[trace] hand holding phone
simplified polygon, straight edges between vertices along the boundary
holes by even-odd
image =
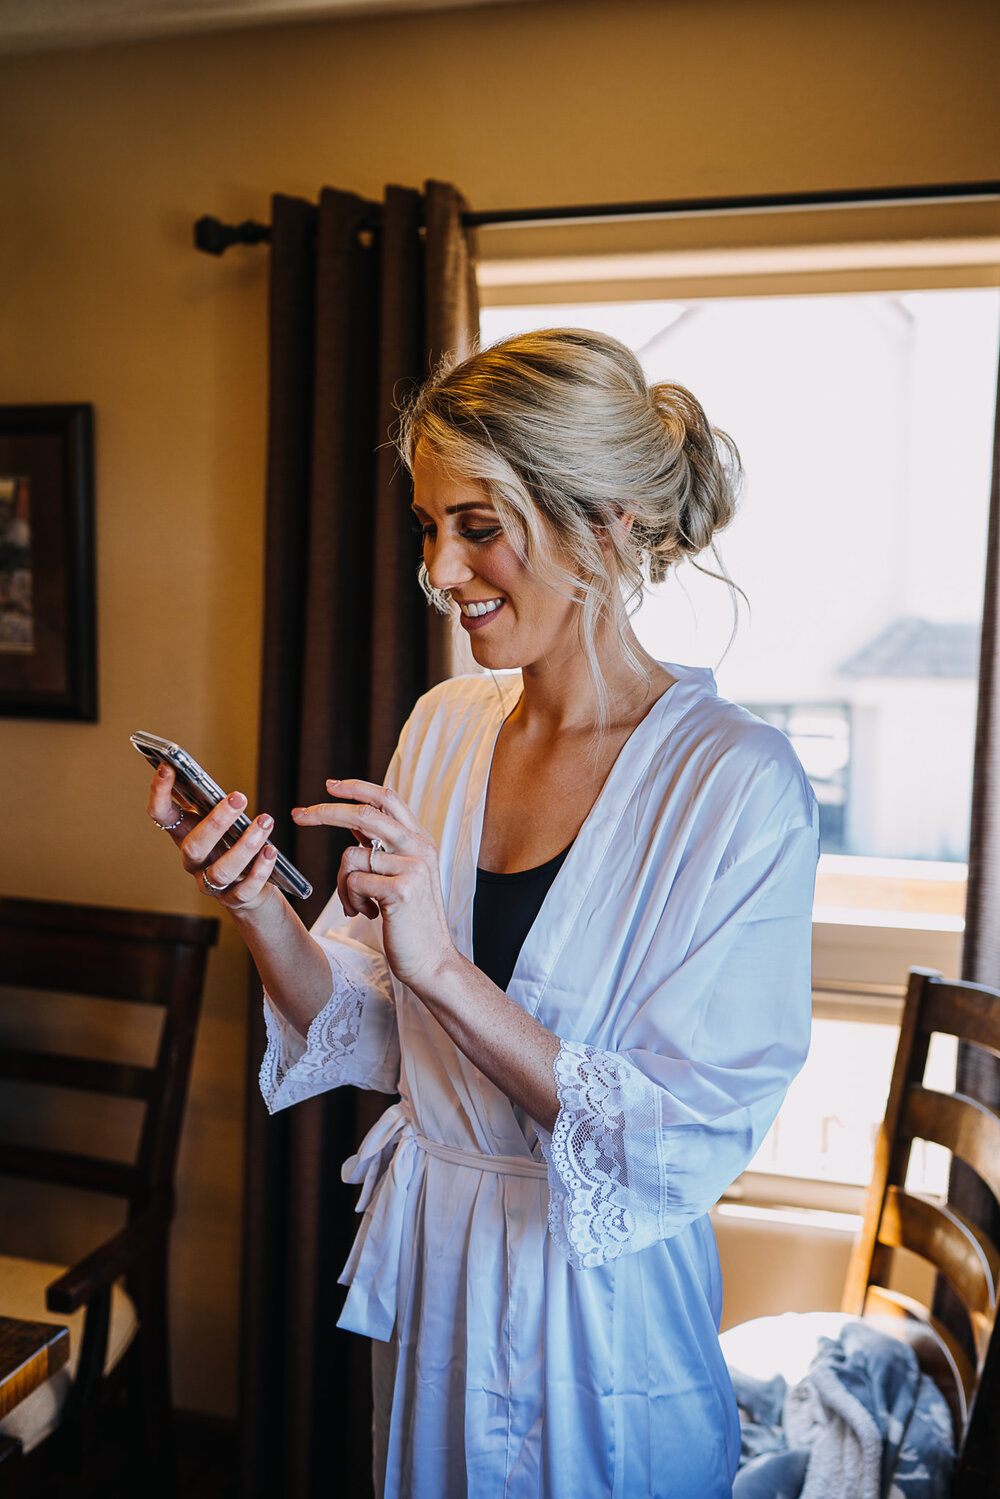
[[[175,779],[172,796],[178,806],[201,817],[206,816],[225,799],[225,792],[203,769],[193,757],[175,742],[144,731],[138,731],[129,736],[133,745],[155,769],[167,764],[174,773]],[[301,899],[307,898],[312,892],[311,884],[280,851],[276,851],[274,868],[269,878],[278,888]],[[240,813],[220,840],[225,848],[231,848],[252,825],[245,813]]]

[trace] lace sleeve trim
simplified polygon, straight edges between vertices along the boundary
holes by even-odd
[[[648,1110],[650,1085],[636,1067],[620,1056],[579,1043],[563,1041],[554,1068],[560,1108],[550,1142],[542,1142],[549,1164],[549,1227],[554,1241],[576,1268],[597,1266],[659,1238],[659,1200],[638,1218],[640,1184],[630,1184],[625,1137],[627,1122],[638,1110]]]
[[[264,1006],[267,1043],[260,1071],[260,1089],[270,1113],[342,1084],[349,1083],[392,1091],[396,1084],[391,1070],[394,1056],[395,1023],[389,975],[374,975],[367,984],[360,982],[346,965],[331,963],[334,988],[330,1001],[311,1021],[304,1044],[294,1029],[276,1014],[266,996]],[[382,1037],[374,1057],[370,1047],[359,1048],[366,1007],[376,1006],[383,1011]],[[364,1060],[358,1056],[359,1049],[368,1052]]]

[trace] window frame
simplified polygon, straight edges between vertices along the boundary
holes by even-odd
[[[703,219],[699,223],[635,224],[523,227],[487,237],[478,271],[483,306],[519,306],[803,295],[1000,286],[1000,206],[991,202],[841,210],[813,215],[779,213]],[[899,1025],[909,969],[917,966],[953,976],[961,972],[962,922],[953,911],[906,917],[842,908],[836,920],[816,919],[813,924],[813,1018]],[[821,1211],[850,1215],[862,1213],[865,1188],[820,1177],[782,1176],[747,1169],[720,1200],[759,1209]]]

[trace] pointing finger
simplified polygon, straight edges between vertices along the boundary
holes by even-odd
[[[393,788],[359,779],[331,780],[326,781],[327,790],[334,796],[347,802],[366,803],[382,811],[413,832],[422,832],[422,827],[404,799]]]

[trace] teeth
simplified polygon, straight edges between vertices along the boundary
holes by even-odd
[[[493,600],[489,601],[462,603],[460,607],[466,616],[477,617],[493,612],[500,607],[502,600]]]

